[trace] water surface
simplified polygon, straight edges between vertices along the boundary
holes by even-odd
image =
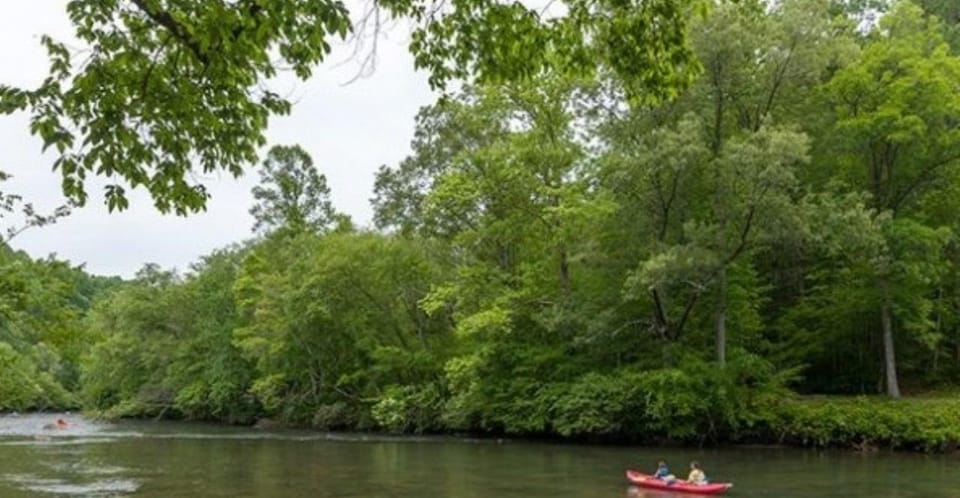
[[[693,450],[609,447],[444,438],[397,438],[354,435],[334,435],[302,431],[266,431],[199,424],[152,422],[95,423],[70,415],[0,416],[0,497],[145,497],[388,498],[664,498],[677,495],[647,492],[628,485],[623,478],[624,468],[641,466],[651,471],[658,459],[666,458],[678,474],[690,459],[700,460],[711,480],[734,481],[731,497],[960,498],[960,457],[952,455],[870,454],[778,449]],[[42,430],[43,425],[63,417],[77,424],[65,430]]]

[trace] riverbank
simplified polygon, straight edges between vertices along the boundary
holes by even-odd
[[[884,398],[832,398],[802,398],[785,402],[775,411],[776,417],[766,422],[766,426],[760,433],[763,439],[796,446],[852,448],[867,451],[886,449],[928,452],[940,452],[955,451],[960,445],[960,398],[915,398],[895,400]]]
[[[472,428],[465,431],[446,428],[428,431],[404,430],[389,430],[368,420],[361,424],[333,428],[323,425],[285,422],[277,419],[261,418],[252,426],[266,430],[288,428],[292,429],[337,430],[384,434],[434,434],[495,439],[506,438],[596,443],[613,445],[634,444],[668,447],[775,446],[806,448],[832,448],[869,452],[883,450],[930,453],[956,452],[960,446],[960,398],[909,398],[896,400],[880,397],[795,397],[785,398],[766,398],[742,411],[737,419],[720,420],[709,415],[697,419],[677,416],[676,425],[658,430],[651,426],[638,426],[635,420],[622,422],[622,431],[602,433],[559,434],[553,425],[546,431],[520,433]],[[104,419],[129,418],[133,419],[182,418],[174,411],[151,415],[142,413],[138,416],[119,416],[114,412],[87,413],[92,417]],[[677,430],[681,423],[685,425],[682,431]]]

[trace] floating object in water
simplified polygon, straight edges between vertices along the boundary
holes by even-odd
[[[626,470],[626,478],[636,486],[652,489],[682,493],[708,495],[719,495],[724,493],[734,485],[730,483],[713,483],[701,485],[690,484],[682,481],[665,481],[647,474],[632,470]]]
[[[62,430],[67,428],[72,425],[62,419],[59,419],[54,423],[45,424],[43,427],[44,430]]]

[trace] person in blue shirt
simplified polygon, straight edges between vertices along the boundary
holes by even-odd
[[[664,481],[671,482],[676,480],[675,476],[671,474],[667,465],[665,461],[662,460],[658,462],[658,466],[656,471],[653,475],[653,477]]]

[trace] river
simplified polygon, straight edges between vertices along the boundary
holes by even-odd
[[[170,422],[96,423],[71,415],[0,416],[0,498],[39,497],[234,497],[295,498],[355,497],[360,498],[665,498],[672,495],[644,492],[627,484],[622,474],[626,467],[641,466],[652,470],[659,458],[666,458],[677,472],[691,459],[699,460],[712,480],[733,480],[732,497],[942,498],[960,496],[960,457],[954,455],[864,454],[783,449],[735,449],[711,450],[610,447],[445,438],[397,438],[362,435],[337,435],[300,431],[261,431],[253,429]],[[77,424],[63,430],[42,430],[42,426],[62,417]]]

